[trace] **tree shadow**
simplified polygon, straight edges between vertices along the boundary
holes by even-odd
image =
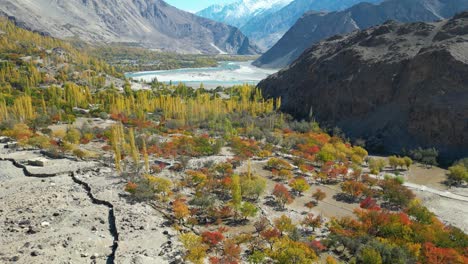
[[[337,194],[336,194],[332,197],[337,201],[342,202],[350,204],[353,204],[357,202],[357,199],[347,194],[343,193],[339,193]]]

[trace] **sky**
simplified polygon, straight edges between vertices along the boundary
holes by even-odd
[[[233,0],[166,0],[166,2],[170,4],[179,8],[180,9],[192,12],[196,12],[201,10],[211,5],[216,4],[221,4],[226,3],[233,2]]]

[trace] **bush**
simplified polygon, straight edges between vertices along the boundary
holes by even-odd
[[[74,128],[70,129],[69,129],[66,134],[64,139],[69,142],[73,144],[78,144],[80,143],[81,135],[80,131]]]
[[[28,140],[28,145],[39,148],[44,149],[49,148],[51,145],[50,140],[48,137],[44,136],[34,136]]]
[[[379,253],[375,249],[368,247],[364,247],[359,253],[358,258],[357,258],[359,263],[366,264],[382,264],[382,258]]]
[[[270,158],[267,163],[267,168],[271,170],[272,169],[279,170],[277,171],[286,170],[291,170],[292,168],[292,167],[287,161],[277,158]]]
[[[157,199],[162,201],[166,201],[171,194],[172,181],[163,178],[147,175],[146,175],[141,178],[133,182],[129,192],[136,199],[140,201],[150,200]]]
[[[94,152],[77,148],[73,150],[73,155],[74,155],[79,158],[84,159],[90,158],[94,158],[98,157],[98,154]]]
[[[447,176],[450,184],[458,185],[462,183],[463,181],[468,182],[468,169],[464,164],[460,163],[459,164],[449,167],[449,172]]]

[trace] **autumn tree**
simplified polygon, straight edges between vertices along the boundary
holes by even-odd
[[[432,242],[426,242],[423,246],[422,250],[423,254],[424,263],[431,264],[443,264],[447,263],[460,264],[466,263],[468,258],[462,256],[455,250],[451,248],[444,248],[436,247]]]
[[[240,258],[241,250],[240,246],[236,244],[233,240],[228,239],[224,241],[223,248],[222,263],[238,263],[238,262]]]
[[[180,239],[185,248],[187,252],[185,258],[190,261],[196,264],[203,264],[204,262],[204,258],[205,258],[207,254],[208,246],[203,243],[203,238],[193,233],[183,233],[185,234],[180,235]]]
[[[183,222],[185,218],[189,216],[190,215],[190,211],[187,205],[184,200],[180,199],[176,199],[173,203],[173,210],[175,218],[180,222]]]
[[[282,159],[276,158],[270,158],[267,163],[266,167],[271,170],[274,169],[279,171],[284,169],[285,170],[291,170],[292,168],[292,166],[286,161]]]
[[[380,210],[380,207],[378,207],[377,203],[378,202],[370,197],[368,197],[362,201],[361,200],[360,207],[361,208],[371,210]]]
[[[254,223],[254,226],[257,233],[261,233],[262,231],[266,230],[266,229],[269,225],[270,224],[268,218],[264,216],[263,216]]]
[[[221,232],[217,231],[209,232],[211,231],[206,231],[202,233],[201,238],[202,236],[202,241],[208,245],[212,248],[217,246],[218,245],[224,240],[224,236]]]
[[[466,168],[464,164],[460,163],[449,167],[449,172],[447,175],[450,185],[458,185],[462,183],[463,181],[468,182],[468,168]]]
[[[341,184],[341,189],[343,192],[344,193],[350,197],[352,201],[356,201],[363,193],[366,189],[367,188],[363,183],[355,181],[347,181]]]
[[[371,158],[369,161],[369,167],[371,171],[372,174],[378,174],[384,169],[386,165],[386,161],[383,159]]]
[[[240,184],[241,184],[242,196],[247,199],[258,200],[258,199],[264,192],[266,188],[266,179],[260,176],[255,175],[249,176],[251,177],[244,176]]]
[[[328,257],[327,255],[326,262],[324,263],[329,264],[338,264],[338,263],[335,258],[329,255]]]
[[[240,179],[239,175],[233,175],[232,179],[231,190],[231,197],[232,197],[231,201],[234,207],[238,208],[241,206],[242,200],[242,195],[241,190]]]
[[[171,194],[171,189],[173,184],[171,180],[159,177],[157,177],[149,175],[145,175],[142,183],[146,184],[148,186],[155,197],[156,198],[162,201],[166,201],[167,199]],[[139,184],[140,187],[144,184]]]
[[[301,196],[303,192],[304,192],[310,189],[310,186],[307,181],[304,177],[299,177],[290,181],[289,186]]]
[[[284,232],[288,233],[293,231],[295,229],[295,225],[292,223],[292,219],[285,215],[281,215],[280,217],[275,219],[274,222],[275,227],[283,234]]]
[[[286,237],[284,237],[276,241],[270,254],[271,258],[278,263],[303,264],[309,264],[316,263],[317,259],[317,256],[313,250],[305,244],[300,242],[293,241]]]
[[[130,153],[134,162],[136,168],[138,168],[140,160],[139,152],[135,142],[135,136],[134,129],[132,128],[130,128],[128,132],[129,132],[128,137],[129,137]]]
[[[405,156],[404,158],[403,156],[403,160],[405,164],[407,170],[409,170],[411,165],[413,164],[413,160],[409,157]]]
[[[312,228],[312,231],[315,231],[316,228],[320,228],[322,224],[323,219],[320,215],[316,217],[314,217],[314,214],[310,213],[302,220],[301,224],[307,227]]]
[[[313,194],[312,196],[315,200],[318,205],[318,202],[324,200],[326,197],[326,193],[321,190],[322,189],[317,189]]]
[[[409,215],[413,217],[414,217],[415,221],[420,222],[418,223],[428,224],[428,225],[433,223],[435,215],[424,206],[420,204],[422,203],[416,199],[414,199],[409,205],[405,212]]]
[[[407,207],[409,203],[413,200],[415,196],[413,192],[404,186],[396,179],[387,179],[382,181],[380,185],[383,190],[383,198],[393,206],[401,208]]]
[[[145,171],[148,173],[150,171],[150,167],[148,154],[147,149],[146,142],[143,138],[142,146],[143,156],[144,157]]]
[[[64,139],[69,142],[73,144],[78,144],[80,142],[81,136],[81,132],[77,129],[73,128],[69,128]]]
[[[293,202],[293,199],[288,189],[282,184],[276,184],[272,193],[275,197],[280,209],[283,210],[286,204],[289,204]]]
[[[256,206],[254,204],[247,202],[243,202],[240,208],[241,215],[244,217],[244,221],[245,220],[249,217],[253,217],[257,214],[258,210]]]

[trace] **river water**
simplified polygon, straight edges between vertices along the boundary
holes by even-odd
[[[149,82],[156,78],[160,82],[177,84],[181,82],[193,87],[198,88],[202,82],[206,89],[212,89],[219,86],[226,87],[243,84],[251,84],[255,85],[263,79],[278,71],[274,69],[262,69],[251,65],[252,61],[242,62],[231,62],[225,61],[219,63],[218,67],[206,68],[182,69],[159,71],[151,71],[130,73],[125,76],[137,80]]]

